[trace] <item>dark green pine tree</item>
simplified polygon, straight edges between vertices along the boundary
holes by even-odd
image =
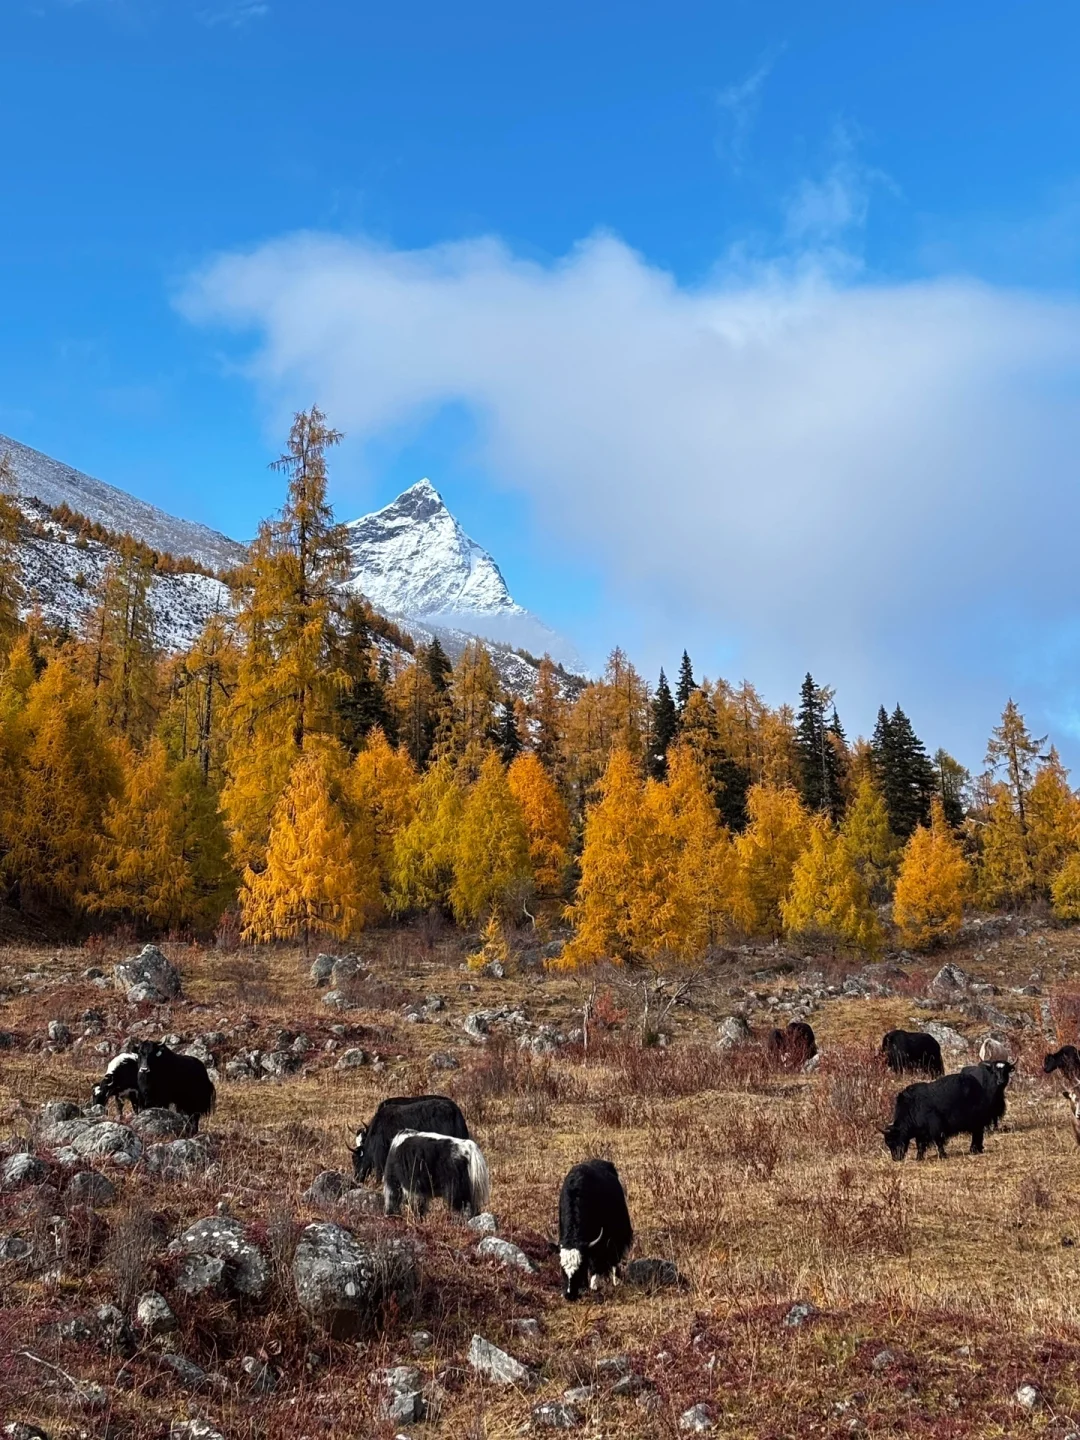
[[[745,830],[748,819],[746,804],[748,792],[752,782],[750,774],[724,751],[714,759],[711,769],[715,790],[715,802],[722,821],[733,834],[738,834]]]
[[[834,771],[833,798],[830,814],[834,821],[839,822],[843,817],[846,806],[846,795],[849,765],[849,753],[845,733],[834,704],[831,718],[827,730],[827,738],[832,750],[831,763]]]
[[[887,808],[892,831],[898,838],[906,840],[919,824],[929,824],[931,800],[937,788],[937,775],[924,746],[915,733],[907,716],[897,704],[891,717],[880,707],[872,743],[874,766]]]
[[[521,752],[523,747],[518,729],[516,711],[512,697],[508,694],[504,699],[497,726],[496,744],[500,757],[505,765],[509,765]]]
[[[691,694],[697,687],[690,658],[686,650],[684,650],[680,664],[675,699],[678,714],[681,716],[685,709]]]
[[[664,671],[661,669],[656,691],[651,704],[651,738],[647,764],[648,774],[658,780],[666,779],[668,750],[675,739],[679,729],[679,715]]]
[[[368,733],[376,726],[381,727],[392,745],[398,740],[394,716],[388,702],[385,678],[385,661],[376,649],[367,620],[364,603],[354,597],[347,602],[338,641],[340,669],[346,678],[336,700],[342,742],[351,753],[357,753]]]
[[[808,672],[801,687],[796,730],[796,742],[800,766],[800,790],[803,801],[809,810],[823,812],[836,820],[842,809],[842,790],[840,770],[840,751],[832,736],[843,745],[843,732],[834,710],[834,728],[826,720],[826,711],[831,699],[831,691],[816,684]]]
[[[422,763],[426,763],[435,745],[448,700],[453,669],[452,663],[436,636],[423,653],[422,663],[430,681],[430,696],[422,722]]]

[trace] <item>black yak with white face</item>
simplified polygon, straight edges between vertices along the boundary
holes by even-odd
[[[917,1159],[922,1160],[931,1143],[935,1145],[941,1158],[946,1158],[945,1143],[958,1134],[971,1134],[971,1154],[982,1154],[984,1132],[990,1123],[993,1105],[985,1085],[973,1075],[962,1072],[907,1086],[896,1098],[892,1125],[884,1132],[884,1140],[894,1160],[903,1161],[912,1140],[915,1140]]]
[[[881,1048],[890,1069],[897,1073],[922,1072],[932,1077],[941,1077],[944,1073],[944,1067],[939,1043],[933,1036],[923,1032],[910,1032],[902,1030],[892,1030],[883,1037]]]
[[[1074,1045],[1066,1045],[1057,1051],[1047,1054],[1044,1059],[1043,1067],[1044,1073],[1051,1074],[1060,1069],[1072,1081],[1080,1080],[1080,1053]]]
[[[599,1276],[608,1276],[617,1284],[618,1271],[629,1252],[634,1237],[624,1191],[616,1167],[605,1159],[591,1159],[574,1166],[566,1175],[561,1189],[559,1205],[559,1250],[565,1299],[576,1300],[587,1282],[595,1290]]]
[[[983,1062],[962,1067],[961,1074],[971,1075],[982,1085],[987,1098],[988,1108],[988,1117],[987,1128],[993,1131],[997,1130],[1006,1113],[1006,1098],[1005,1091],[1015,1067],[1010,1061]]]
[[[214,1110],[216,1103],[216,1091],[203,1062],[196,1057],[177,1054],[161,1042],[145,1041],[138,1046],[138,1093],[142,1108],[173,1108],[187,1118],[190,1132],[197,1132],[201,1118]]]
[[[490,1197],[490,1178],[483,1154],[473,1140],[403,1129],[396,1135],[390,1146],[383,1173],[384,1210],[387,1215],[399,1214],[404,1202],[416,1209],[422,1218],[432,1198],[442,1198],[452,1212],[474,1215],[484,1210]]]
[[[358,1126],[353,1153],[353,1168],[356,1178],[362,1181],[373,1175],[377,1182],[383,1179],[384,1168],[393,1140],[401,1131],[410,1130],[444,1135],[463,1140],[470,1139],[468,1127],[459,1106],[449,1097],[438,1095],[413,1097],[391,1097],[380,1103],[370,1124]]]
[[[134,1112],[138,1113],[142,1108],[138,1087],[138,1056],[133,1052],[123,1052],[109,1062],[104,1076],[93,1088],[92,1095],[93,1103],[107,1108],[110,1099],[115,1099],[119,1113],[123,1117],[125,1100],[130,1103]]]

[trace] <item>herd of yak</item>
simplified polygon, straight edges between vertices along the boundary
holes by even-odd
[[[422,1216],[433,1198],[443,1199],[451,1211],[476,1215],[485,1209],[491,1192],[488,1168],[458,1105],[447,1096],[390,1097],[380,1103],[370,1123],[359,1128],[351,1158],[356,1179],[382,1182],[386,1214],[397,1214],[406,1203]],[[938,1041],[929,1033],[892,1030],[882,1038],[881,1053],[895,1074],[923,1074],[929,1078],[908,1085],[897,1095],[892,1123],[882,1134],[893,1159],[901,1162],[913,1141],[920,1161],[932,1144],[944,1159],[947,1140],[962,1134],[970,1134],[972,1154],[982,1153],[985,1130],[996,1130],[1006,1112],[1005,1092],[1014,1068],[1002,1041],[984,1040],[978,1062],[946,1076]],[[591,1159],[572,1167],[562,1183],[559,1206],[559,1254],[566,1299],[577,1299],[586,1283],[594,1290],[603,1276],[615,1283],[632,1243],[633,1233],[624,1191],[615,1167],[607,1160]],[[192,1132],[216,1104],[216,1090],[201,1059],[176,1053],[160,1042],[148,1041],[115,1057],[92,1092],[95,1104],[105,1107],[114,1099],[122,1116],[125,1101],[137,1111],[151,1107],[172,1108],[187,1117]],[[772,1031],[765,1044],[771,1054],[784,1064],[804,1064],[818,1053],[813,1029],[801,1020]],[[1080,1145],[1080,1052],[1070,1044],[1044,1058],[1044,1073],[1062,1072],[1077,1088],[1062,1091],[1072,1107],[1074,1132]]]

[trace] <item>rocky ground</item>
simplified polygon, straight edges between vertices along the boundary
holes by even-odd
[[[696,974],[558,976],[543,971],[544,947],[522,936],[509,965],[467,970],[468,941],[436,926],[368,934],[357,949],[318,959],[292,950],[226,952],[179,945],[0,950],[0,1418],[12,1436],[172,1437],[496,1437],[561,1430],[588,1436],[1080,1435],[1079,1151],[1055,1077],[1040,1074],[1045,1049],[1077,1040],[1080,1011],[1080,931],[993,917],[968,926],[960,944],[931,958],[896,955],[870,966],[854,958],[745,947],[717,953]],[[467,1225],[434,1208],[425,1221],[382,1216],[379,1191],[353,1183],[349,1151],[355,1127],[385,1095],[437,1090],[458,1099],[493,1171],[492,1212]],[[1018,1061],[1005,1128],[974,1158],[955,1140],[948,1161],[891,1163],[879,1137],[897,1087],[875,1054],[882,1032],[897,1025],[932,1030],[955,1069],[991,1031],[1006,1038]],[[553,1253],[559,1181],[571,1163],[597,1153],[616,1161],[637,1234],[627,1285],[566,1306]],[[194,1138],[169,1111],[107,1117],[90,1104],[90,1089],[114,1053],[147,1036],[200,1056],[218,1075],[219,1108]],[[808,1018],[822,1050],[808,1068],[783,1069],[759,1043],[772,1024]]]

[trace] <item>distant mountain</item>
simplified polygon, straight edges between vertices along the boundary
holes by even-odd
[[[243,560],[246,547],[197,522],[179,519],[121,490],[89,476],[0,433],[0,457],[7,455],[14,473],[16,493],[24,499],[37,499],[49,508],[64,504],[115,532],[130,534],[153,548],[178,557],[190,557],[213,571],[231,569]]]
[[[430,481],[425,477],[386,506],[347,525],[354,564],[349,586],[364,595],[376,609],[404,623],[465,639],[476,635],[508,648],[520,648],[576,666],[580,664],[570,644],[537,617],[514,602],[495,559],[467,535]]]

